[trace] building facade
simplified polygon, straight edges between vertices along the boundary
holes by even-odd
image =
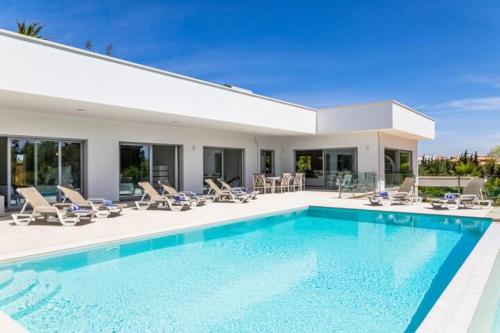
[[[434,139],[435,125],[432,119],[395,101],[385,101],[318,110],[255,94],[246,90],[210,83],[51,42],[31,38],[0,30],[0,180],[0,194],[5,196],[8,209],[22,204],[14,189],[24,186],[35,186],[51,200],[58,200],[57,184],[70,184],[79,189],[87,196],[126,200],[142,195],[136,183],[141,180],[166,181],[183,190],[202,191],[204,177],[222,177],[236,185],[251,186],[253,173],[280,174],[284,172],[306,172],[306,186],[336,188],[335,180],[340,173],[350,173],[379,189],[397,183],[402,176],[416,173],[418,140]]]

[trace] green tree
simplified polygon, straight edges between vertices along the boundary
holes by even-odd
[[[496,158],[500,158],[500,145],[496,145],[495,147],[491,149],[488,155],[491,157]]]
[[[25,21],[19,22],[21,21],[17,21],[17,32],[20,34],[36,38],[45,39],[45,37],[41,36],[40,33],[43,28],[43,26],[38,23],[35,22],[27,25]]]
[[[458,176],[466,176],[477,175],[478,172],[477,167],[474,163],[469,161],[470,162],[463,163],[465,162],[461,162],[454,166],[453,173]]]

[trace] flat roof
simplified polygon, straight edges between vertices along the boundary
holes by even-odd
[[[55,42],[23,35],[16,32],[9,31],[4,29],[0,29],[0,35],[25,42],[41,45],[52,48],[87,57],[95,58],[100,60],[125,66],[149,72],[179,79],[188,81],[237,94],[245,95],[273,102],[291,106],[311,111],[327,110],[332,109],[358,107],[365,105],[369,105],[391,103],[398,105],[418,115],[426,118],[435,122],[433,118],[418,111],[402,103],[395,100],[385,100],[334,106],[319,109],[298,104],[279,99],[257,94],[238,87],[229,87],[222,84],[215,83],[168,71],[149,66],[136,63],[110,56],[70,46]]]
[[[274,102],[288,105],[312,111],[316,111],[316,109],[287,101],[266,96],[257,94],[240,89],[235,89],[219,84],[175,73],[149,66],[140,64],[106,55],[66,45],[59,43],[38,38],[29,37],[18,33],[9,31],[4,29],[0,29],[0,34],[7,37],[45,46],[77,54],[84,56],[96,58],[102,60],[151,72],[180,79],[189,81],[219,89],[225,90],[234,93],[246,95]]]

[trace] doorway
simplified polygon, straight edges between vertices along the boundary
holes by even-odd
[[[357,148],[335,148],[333,149],[299,150],[295,151],[295,171],[305,173],[305,186],[312,187],[317,187],[336,188],[336,180],[339,173],[346,173],[357,174]]]
[[[407,177],[414,175],[412,164],[412,151],[385,148],[384,153],[384,160],[385,186],[390,187],[399,186],[403,181]]]
[[[161,192],[161,187],[158,182],[168,183],[178,189],[182,187],[180,178],[181,169],[180,165],[181,161],[181,147],[177,145],[136,144],[134,143],[122,143],[120,146],[120,178],[119,193],[120,199],[126,200],[139,197],[144,194],[142,189],[137,183],[144,181],[150,182],[155,188]]]
[[[0,170],[5,170],[0,177],[0,190],[8,198],[7,203],[8,208],[16,207],[24,204],[24,200],[16,192],[17,188],[34,186],[49,202],[55,202],[60,199],[57,185],[72,185],[77,191],[83,192],[83,142],[68,140],[58,140],[31,138],[8,138],[6,145],[3,137],[0,143],[4,148],[0,148],[0,152],[4,157],[7,152],[7,158],[1,163]]]
[[[203,171],[204,179],[210,178],[216,181],[218,178],[222,178],[232,186],[244,186],[243,173],[244,150],[236,148],[205,147],[204,146],[203,150]]]
[[[261,166],[260,171],[261,173],[266,175],[267,176],[274,176],[275,172],[274,161],[274,150],[261,150],[260,158]]]

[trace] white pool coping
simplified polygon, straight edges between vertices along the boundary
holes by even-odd
[[[308,191],[294,193],[266,195],[247,204],[231,204],[215,203],[186,212],[142,211],[127,209],[124,215],[114,219],[104,219],[86,226],[77,227],[42,226],[14,227],[7,220],[0,224],[0,264],[69,252],[158,236],[215,226],[285,211],[301,209],[313,205],[317,206],[440,215],[475,217],[486,217],[488,210],[433,210],[424,204],[412,206],[388,206],[369,206],[366,200],[352,199],[336,199],[332,192],[316,192]],[[497,253],[500,247],[500,223],[493,223],[481,239],[436,303],[419,328],[417,332],[421,333],[442,332],[466,332],[469,326],[492,267]],[[0,311],[0,328],[8,327],[7,332],[27,332],[24,328]],[[137,221],[146,217],[148,221]]]
[[[466,260],[435,304],[422,323],[417,331],[419,333],[432,333],[436,332],[451,333],[455,333],[468,332],[473,320],[475,312],[480,302],[484,290],[487,284],[488,278],[493,269],[496,257],[500,249],[500,222],[493,222]]]

